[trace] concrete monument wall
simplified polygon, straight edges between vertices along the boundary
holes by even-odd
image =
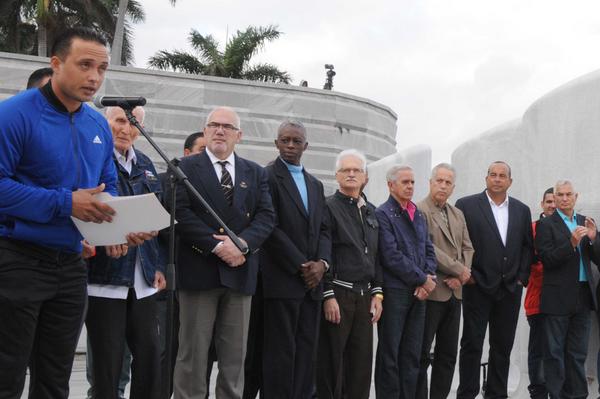
[[[570,179],[579,193],[576,211],[600,220],[600,159],[597,155],[600,147],[600,71],[596,71],[567,83],[535,101],[525,112],[522,117],[488,131],[458,147],[452,154],[452,163],[457,169],[459,182],[453,198],[482,191],[485,187],[484,179],[488,165],[495,160],[505,160],[512,168],[513,183],[509,193],[529,205],[535,220],[539,214],[542,193],[560,179]],[[511,397],[527,397],[527,340],[529,331],[524,313],[521,313],[516,340],[511,360]],[[593,324],[587,362],[591,396],[597,396],[596,361],[599,334],[595,316]],[[597,269],[594,282],[598,282]]]
[[[280,122],[288,118],[300,120],[307,127],[309,147],[302,160],[310,171],[324,181],[329,193],[335,188],[333,173],[335,156],[343,149],[356,148],[364,152],[371,163],[396,151],[396,115],[390,108],[367,99],[333,91],[298,87],[289,85],[260,83],[240,80],[174,73],[127,67],[110,67],[100,95],[142,96],[148,99],[145,126],[161,147],[172,157],[182,155],[184,138],[189,134],[202,129],[207,115],[213,107],[221,105],[231,106],[240,114],[243,137],[237,151],[240,155],[265,165],[277,156],[273,141]],[[13,95],[24,89],[27,78],[31,71],[49,65],[46,58],[0,53],[0,99]],[[160,169],[165,167],[142,137],[137,145],[152,158]]]

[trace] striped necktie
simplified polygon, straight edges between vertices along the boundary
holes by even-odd
[[[226,168],[226,165],[230,162],[226,161],[219,161],[217,162],[222,168],[220,183],[225,197],[230,207],[233,202],[233,185],[232,178],[229,172]]]

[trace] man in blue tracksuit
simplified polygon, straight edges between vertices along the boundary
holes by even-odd
[[[100,222],[110,221],[114,210],[94,198],[93,194],[104,190],[116,195],[116,173],[112,158],[113,147],[111,135],[106,120],[83,102],[89,101],[102,84],[109,60],[106,40],[95,31],[83,27],[65,31],[55,40],[51,53],[52,81],[40,89],[28,90],[0,103],[0,343],[0,398],[19,398],[23,389],[28,362],[31,371],[30,398],[67,398],[69,377],[83,316],[86,293],[86,270],[80,256],[82,237],[71,221],[71,216],[87,221]],[[151,235],[143,233],[128,236],[130,244],[138,244]],[[111,256],[119,256],[127,247],[120,245],[106,248]]]

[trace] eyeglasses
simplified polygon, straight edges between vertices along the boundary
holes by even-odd
[[[217,130],[221,128],[225,131],[230,132],[237,131],[240,129],[231,124],[224,124],[215,122],[211,122],[206,125],[206,127],[212,130]]]
[[[344,174],[351,174],[349,173],[357,174],[364,173],[364,171],[363,169],[353,168],[345,168],[343,169],[339,169],[338,172]]]

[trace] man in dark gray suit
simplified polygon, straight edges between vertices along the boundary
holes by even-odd
[[[274,227],[274,215],[265,172],[259,165],[239,157],[233,151],[242,136],[239,116],[230,108],[220,107],[209,113],[204,131],[208,146],[204,152],[183,158],[180,166],[190,181],[220,217],[247,245],[249,251],[242,253],[200,202],[190,195],[183,185],[178,186],[176,214],[179,243],[177,264],[180,310],[179,348],[174,377],[174,397],[178,399],[204,398],[207,390],[206,377],[207,358],[213,331],[219,369],[216,391],[217,397],[242,398],[244,382],[244,363],[251,299],[256,287],[258,266],[257,251]]]
[[[544,371],[546,385],[550,398],[586,398],[588,394],[585,366],[591,325],[591,311],[597,309],[590,261],[600,264],[600,241],[595,222],[591,219],[574,211],[578,195],[569,181],[561,180],[556,183],[554,190],[556,210],[553,214],[541,220],[536,229],[536,248],[543,265],[543,277],[540,310],[544,317],[545,344]]]

